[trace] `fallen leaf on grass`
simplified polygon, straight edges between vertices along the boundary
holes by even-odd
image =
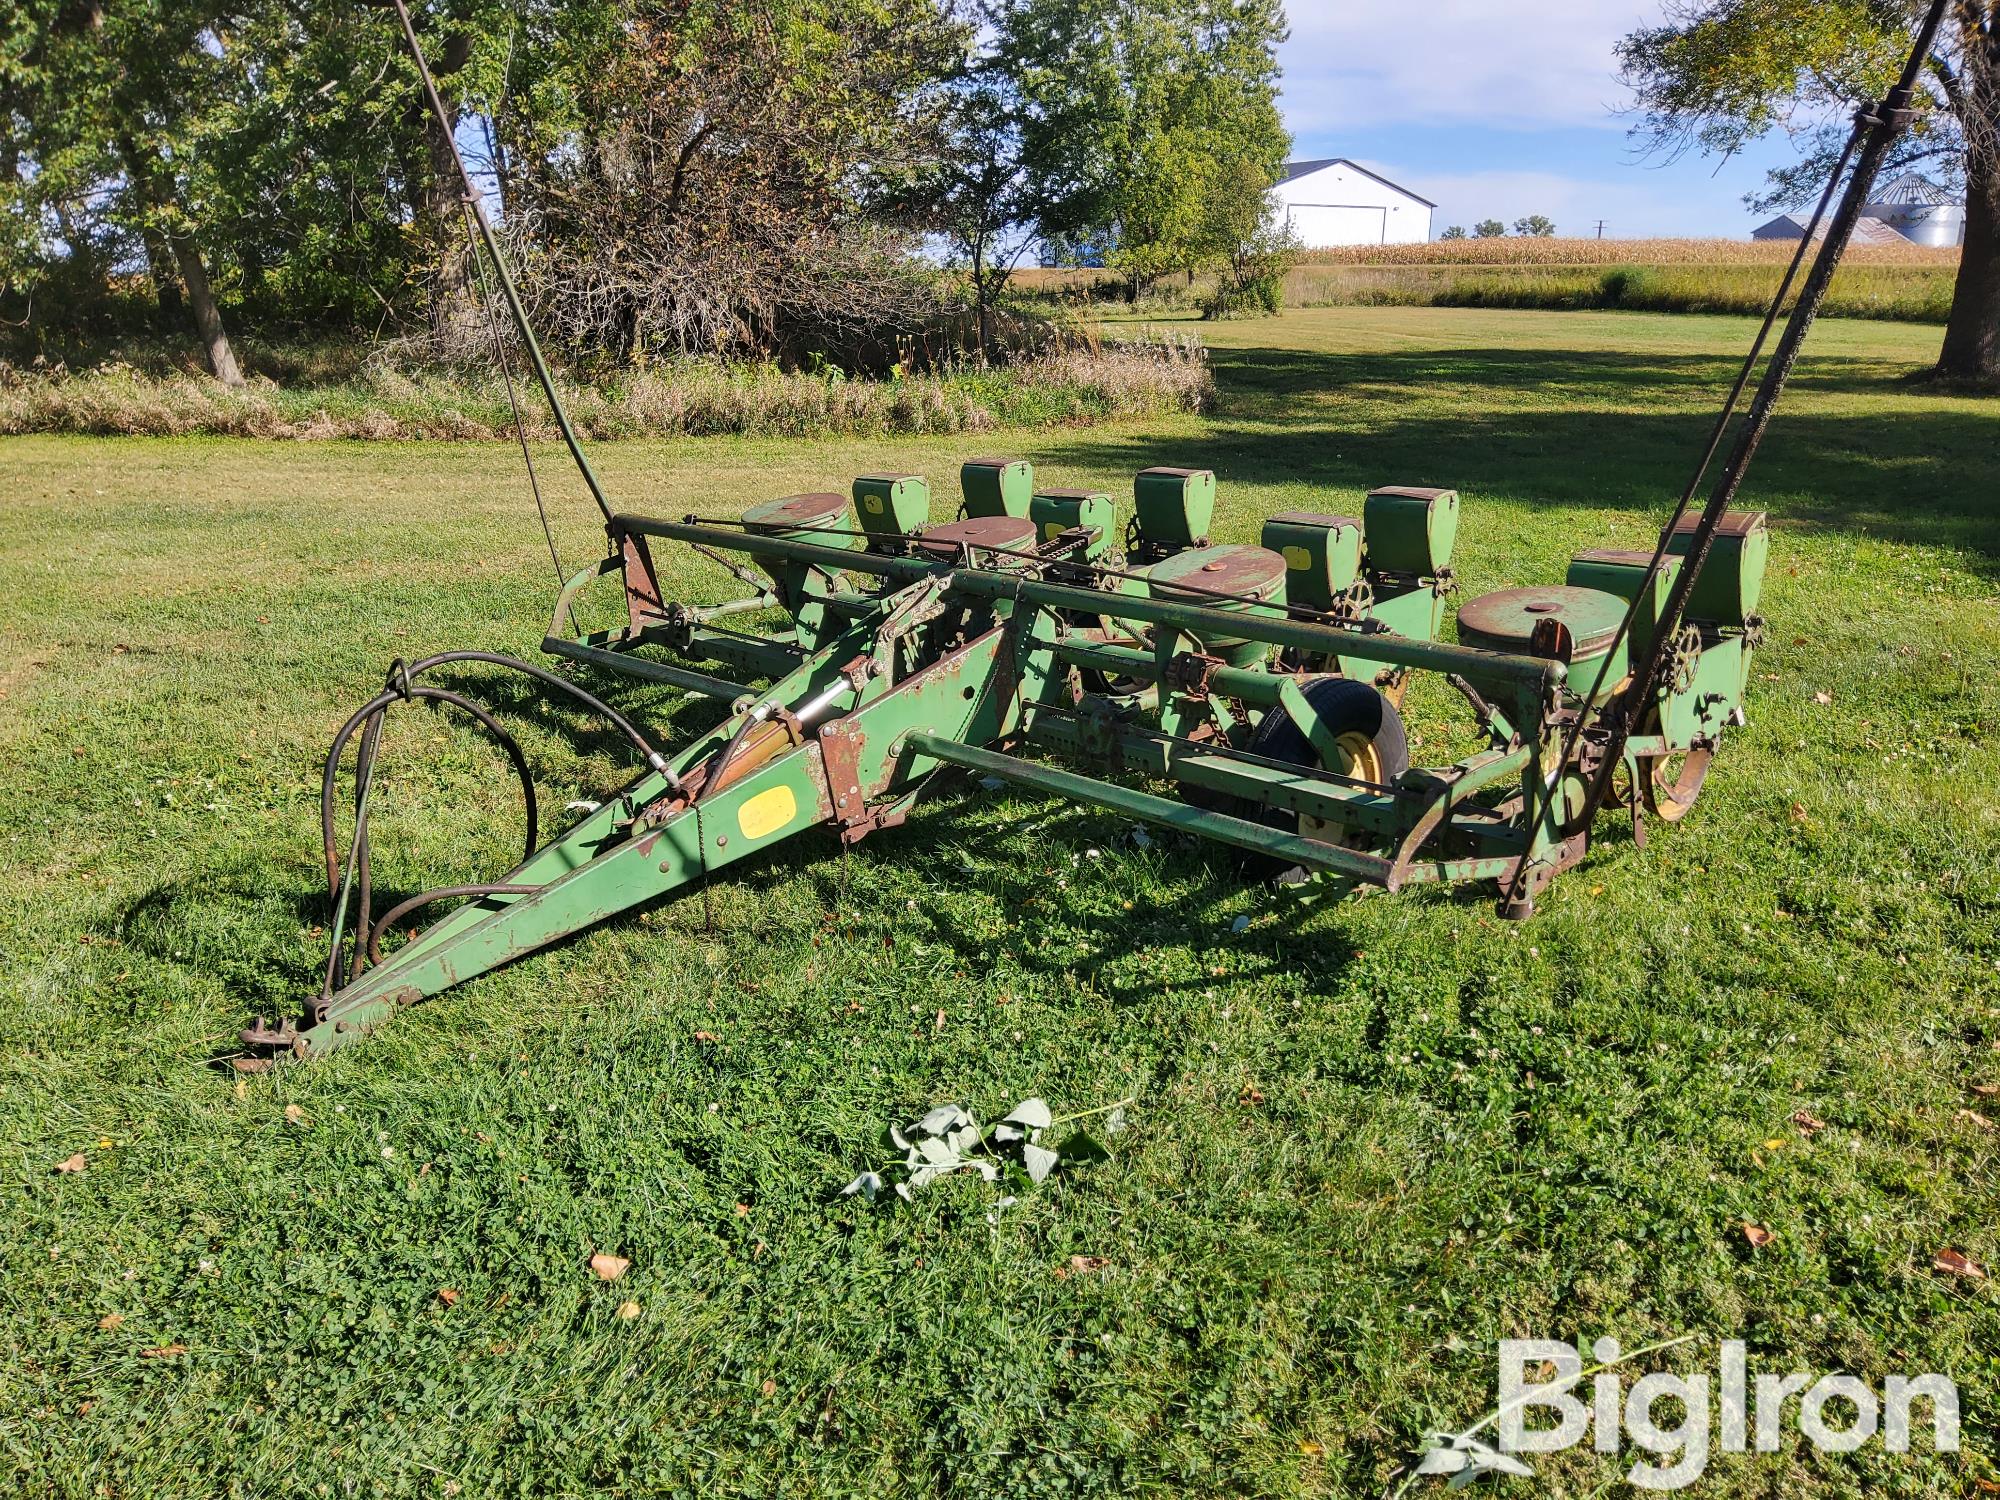
[[[1765,1149],[1775,1152],[1782,1149],[1787,1143],[1783,1137],[1771,1137],[1764,1142]]]
[[[628,1300],[621,1303],[616,1310],[617,1316],[622,1319],[630,1320],[640,1316],[641,1307],[636,1301]]]
[[[1762,1248],[1776,1239],[1774,1233],[1766,1228],[1744,1220],[1741,1227],[1746,1239],[1753,1248]]]
[[[1806,1110],[1800,1108],[1792,1117],[1792,1121],[1802,1134],[1809,1138],[1818,1131],[1827,1128],[1827,1123]]]
[[[1059,1279],[1067,1279],[1073,1276],[1091,1274],[1104,1269],[1109,1263],[1108,1258],[1102,1256],[1084,1255],[1071,1255],[1064,1264],[1055,1268],[1053,1274]]]
[[[1994,1128],[1993,1120],[1971,1109],[1960,1109],[1957,1113],[1956,1118],[1970,1124],[1983,1131],[1991,1132]]]
[[[58,1173],[67,1174],[74,1174],[83,1172],[87,1166],[87,1161],[83,1153],[79,1152],[57,1164],[54,1170]]]
[[[773,1397],[777,1391],[777,1386],[774,1379],[766,1378],[760,1387],[761,1393],[765,1398]]]
[[[290,1103],[285,1106],[284,1117],[288,1122],[297,1125],[303,1125],[307,1123],[305,1114],[301,1106],[296,1103]]]
[[[1821,691],[1813,695],[1813,700],[1816,704],[1823,705],[1829,705],[1833,702],[1831,693]]]
[[[1299,1452],[1304,1456],[1315,1457],[1323,1455],[1325,1450],[1320,1443],[1306,1439],[1300,1439],[1298,1443]]]
[[[1790,807],[1790,816],[1792,821],[1800,823],[1807,821],[1808,813],[1803,804],[1798,802],[1793,802]]]
[[[1245,1086],[1240,1095],[1239,1102],[1246,1106],[1257,1106],[1265,1102],[1265,1095],[1259,1090],[1253,1087]]]
[[[97,1326],[100,1331],[113,1331],[123,1324],[124,1314],[114,1312],[105,1315],[98,1321]]]
[[[748,1205],[742,1202],[737,1202],[734,1206],[734,1212],[736,1217],[746,1217],[751,1211]]]
[[[706,1043],[714,1043],[719,1039],[715,1034],[706,1030],[696,1030],[693,1034],[696,1041]]]
[[[455,1305],[460,1298],[460,1293],[457,1289],[450,1287],[439,1288],[437,1295],[439,1299],[448,1307]]]
[[[1945,1273],[1983,1280],[1987,1273],[1982,1265],[1962,1251],[1955,1248],[1947,1247],[1937,1252],[1934,1258],[1934,1268]]]
[[[141,1350],[140,1355],[144,1358],[174,1358],[188,1353],[188,1347],[180,1343],[169,1344]]]
[[[614,1281],[620,1278],[630,1266],[629,1259],[603,1253],[591,1255],[589,1262],[590,1268],[599,1279],[606,1281]]]
[[[2000,1094],[2000,1084],[1975,1083],[1968,1086],[1970,1092],[1979,1097],[1992,1097]]]

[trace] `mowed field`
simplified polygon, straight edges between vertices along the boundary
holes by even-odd
[[[1727,740],[1696,812],[1639,850],[1616,822],[1524,926],[1501,923],[1479,890],[1302,902],[1243,882],[1228,855],[1057,802],[957,790],[845,857],[825,835],[406,1012],[364,1046],[248,1080],[215,1066],[251,1013],[294,1011],[323,959],[316,786],[328,736],[398,656],[469,645],[533,655],[546,621],[552,570],[508,446],[14,438],[0,448],[0,1489],[75,1496],[616,1494],[1373,1495],[1396,1489],[1424,1432],[1467,1427],[1492,1408],[1497,1339],[1692,1339],[1646,1365],[1713,1373],[1720,1339],[1746,1340],[1752,1372],[1948,1373],[1962,1389],[1964,1452],[1819,1454],[1787,1422],[1779,1452],[1713,1457],[1700,1494],[1963,1496],[2000,1477],[2000,1310],[1993,1281],[1936,1269],[1944,1248],[2000,1269],[2000,714],[2000,405],[1912,385],[1937,330],[1833,321],[1819,327],[1745,495],[1776,531],[1748,726]],[[1378,483],[1454,484],[1465,498],[1457,569],[1469,593],[1559,576],[1577,547],[1646,544],[1687,474],[1750,322],[1631,314],[1332,308],[1209,328],[1222,394],[1215,414],[1154,424],[873,443],[711,439],[601,446],[595,461],[624,508],[714,514],[885,467],[927,472],[948,517],[960,458],[997,450],[1035,459],[1042,483],[1113,488],[1151,462],[1215,468],[1224,541],[1286,507],[1353,511]],[[520,811],[503,763],[472,734],[409,709],[388,735],[376,879],[397,891],[492,875],[519,853]],[[1017,1194],[958,1178],[873,1210],[837,1190],[886,1156],[881,1127],[955,1100],[988,1120],[1032,1094],[1063,1115],[1132,1099],[1110,1155]],[[551,809],[616,787],[631,769],[593,728],[498,681]],[[1522,1493],[1613,1493],[1632,1457],[1580,1450],[1538,1458]],[[678,741],[718,710],[621,685],[615,700]],[[575,484],[554,480],[558,541],[574,566],[599,544]],[[1412,691],[1419,760],[1457,744],[1436,685]],[[729,580],[695,558],[674,561],[688,593],[720,598]],[[631,1262],[615,1283],[588,1268],[599,1251]]]

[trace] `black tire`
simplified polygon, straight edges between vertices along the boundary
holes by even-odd
[[[1301,691],[1321,721],[1334,735],[1365,734],[1379,763],[1383,781],[1393,781],[1407,770],[1410,762],[1406,729],[1397,710],[1378,689],[1350,677],[1324,676],[1310,680]],[[1249,747],[1252,753],[1301,765],[1318,765],[1319,758],[1306,735],[1283,708],[1267,713]]]
[[[1384,783],[1392,783],[1410,768],[1407,732],[1397,709],[1373,686],[1348,677],[1328,676],[1312,679],[1302,691],[1324,726],[1336,736],[1365,735]],[[1253,754],[1304,766],[1322,765],[1304,731],[1279,707],[1265,717],[1248,747]],[[1287,883],[1304,878],[1305,870],[1267,857],[1251,855],[1247,858],[1246,873]],[[1258,808],[1246,803],[1243,815],[1290,833],[1298,831],[1299,815],[1286,809]],[[1351,841],[1358,847],[1367,847],[1359,837]]]

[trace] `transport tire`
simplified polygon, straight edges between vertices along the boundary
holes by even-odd
[[[1399,712],[1386,696],[1371,685],[1349,678],[1329,676],[1314,679],[1302,691],[1324,725],[1335,735],[1345,753],[1346,764],[1325,768],[1375,782],[1391,783],[1410,767],[1407,733]],[[1304,766],[1320,765],[1320,758],[1303,731],[1281,707],[1267,715],[1248,747],[1253,754]],[[1270,826],[1354,848],[1371,848],[1378,842],[1364,830],[1345,830],[1280,809],[1245,808],[1244,814]],[[1277,860],[1250,854],[1245,872],[1284,884],[1301,883],[1309,873],[1302,865],[1287,867]]]

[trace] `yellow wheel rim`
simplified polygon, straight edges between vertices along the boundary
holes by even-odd
[[[1383,767],[1381,757],[1372,737],[1359,731],[1351,731],[1337,737],[1336,745],[1342,763],[1334,767],[1337,773],[1380,784],[1383,779]]]

